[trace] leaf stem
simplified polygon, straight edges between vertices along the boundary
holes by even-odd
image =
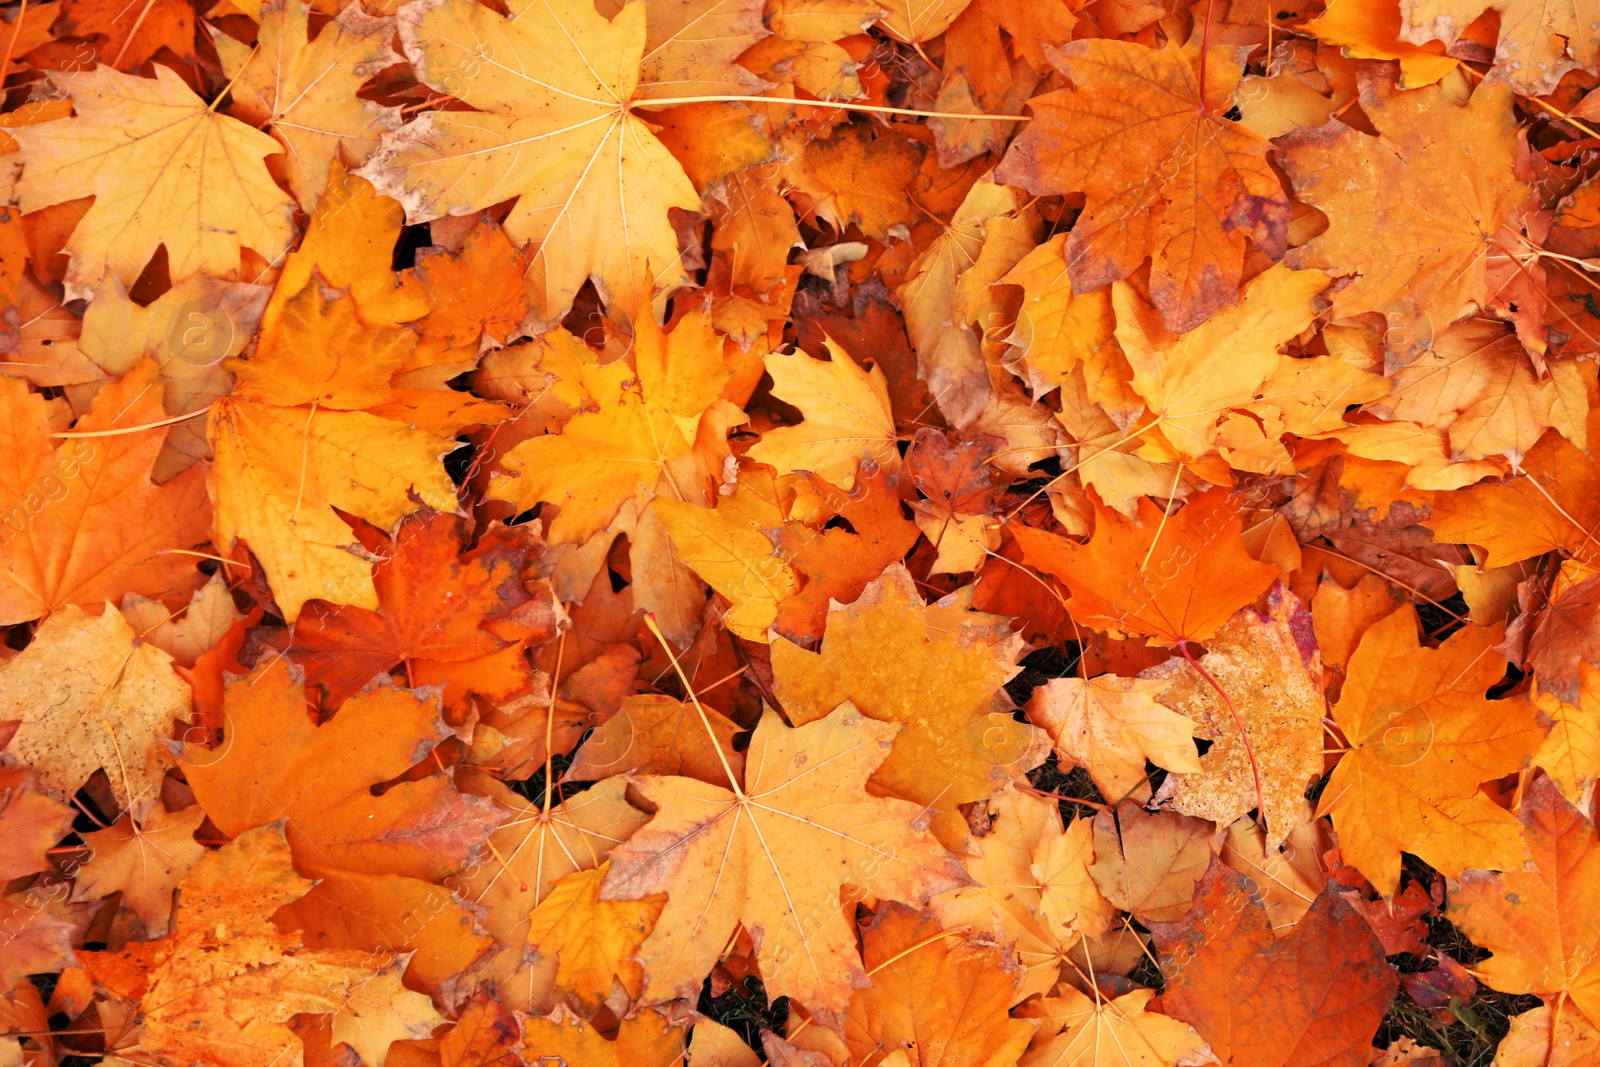
[[[191,412],[148,423],[99,431],[67,431],[50,433],[49,437],[53,439],[88,439],[127,435],[171,425],[195,418],[208,412],[213,405],[209,404],[204,407]]]
[[[867,113],[900,115],[914,117],[982,121],[1030,121],[1032,116],[975,114],[968,112],[939,112],[874,105],[775,97],[731,95],[723,96],[712,95],[678,98],[650,98],[633,101],[631,107],[665,107],[707,102],[754,103],[783,106],[806,106],[824,109],[841,109]]]

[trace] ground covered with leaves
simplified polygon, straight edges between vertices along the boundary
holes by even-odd
[[[1485,0],[857,0],[13,0],[0,27],[0,1067],[516,1067],[1369,1067],[1594,1067],[1600,1063],[1600,464],[1600,7]]]

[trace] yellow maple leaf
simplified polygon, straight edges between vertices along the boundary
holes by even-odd
[[[1023,1017],[1042,1020],[1043,1025],[1019,1063],[1023,1067],[1173,1067],[1177,1064],[1197,1064],[1217,1062],[1207,1042],[1187,1023],[1145,1009],[1155,991],[1139,988],[1113,1000],[1104,1000],[1097,994],[1094,1000],[1070,986],[1062,985],[1055,995],[1023,1008]]]
[[[1536,679],[1532,698],[1535,706],[1554,721],[1554,726],[1533,759],[1534,765],[1544,768],[1568,799],[1578,805],[1586,789],[1600,774],[1600,669],[1588,662],[1579,662],[1579,686],[1576,702],[1568,703],[1547,692],[1539,692]]]
[[[763,531],[781,528],[784,517],[775,499],[762,493],[759,478],[742,477],[733,496],[719,497],[714,510],[660,497],[652,505],[670,535],[679,559],[732,603],[722,622],[731,632],[749,640],[766,643],[768,629],[777,618],[779,603],[798,592],[799,582],[791,566],[777,555],[774,544]],[[766,490],[772,489],[768,476]]]
[[[873,773],[874,786],[892,795],[921,803],[938,812],[934,824],[945,843],[958,847],[966,836],[958,805],[988,797],[1043,758],[1043,734],[1011,718],[1009,700],[1000,687],[1015,673],[1021,639],[995,625],[999,617],[966,611],[960,598],[925,606],[907,569],[894,563],[850,605],[832,604],[820,654],[809,652],[785,640],[771,646],[775,693],[791,721],[801,724],[819,720],[848,700],[870,718],[905,725],[890,755]]]
[[[1180,773],[1199,773],[1202,769],[1194,743],[1195,721],[1161,706],[1156,699],[1173,682],[1103,675],[1092,679],[1054,678],[1036,690],[1027,707],[1030,720],[1052,736],[1063,770],[1075,764],[1086,767],[1103,796],[1118,802],[1146,779],[1145,760]]]
[[[76,871],[74,894],[79,899],[98,900],[120,891],[122,902],[138,916],[150,938],[166,934],[173,906],[173,891],[206,852],[193,836],[206,814],[197,804],[182,812],[172,813],[157,805],[141,826],[127,813],[106,829],[82,834],[85,843],[91,850],[90,859]]]
[[[866,779],[886,755],[899,726],[872,721],[846,704],[827,716],[791,730],[770,710],[756,727],[747,754],[745,784],[720,787],[684,777],[642,777],[632,783],[658,810],[647,825],[613,851],[603,897],[631,901],[665,891],[669,898],[658,922],[638,953],[646,974],[646,1002],[694,995],[738,925],[762,932],[756,954],[769,992],[798,998],[821,1020],[836,1027],[864,973],[856,954],[854,930],[838,908],[843,885],[879,896],[918,902],[964,881],[958,867],[926,829],[921,807],[907,801],[869,796]]]
[[[766,355],[766,366],[774,381],[772,394],[800,409],[805,418],[800,424],[767,431],[746,453],[755,461],[772,465],[780,475],[803,470],[847,490],[854,486],[857,471],[865,455],[889,473],[898,470],[901,458],[895,446],[896,432],[886,379],[880,367],[864,372],[842,348],[828,340],[829,361],[816,360],[802,353]]]
[[[71,233],[65,250],[71,258],[65,280],[68,296],[89,299],[107,271],[130,287],[160,246],[165,246],[171,280],[178,283],[199,272],[222,278],[239,269],[241,246],[270,260],[286,250],[294,236],[294,201],[275,185],[263,161],[283,149],[274,139],[212,109],[168,67],[156,64],[154,80],[126,75],[104,65],[63,77],[61,88],[71,96],[75,116],[15,130],[24,172],[16,187],[24,212],[93,195],[94,202]]]
[[[162,740],[170,736],[174,720],[188,717],[191,705],[190,688],[172,669],[170,655],[139,640],[120,612],[108,605],[98,619],[71,605],[47,617],[27,648],[0,669],[0,718],[22,723],[0,758],[6,765],[29,764],[37,770],[40,791],[64,800],[70,798],[98,768],[106,768],[116,803],[140,816],[155,804],[165,772],[173,761]]]
[[[611,992],[613,980],[619,980],[631,999],[637,999],[643,984],[643,971],[633,957],[654,925],[665,902],[661,897],[634,901],[601,900],[600,887],[609,870],[609,861],[597,868],[572,872],[555,883],[549,894],[528,917],[528,947],[541,958],[559,956],[555,979],[557,986],[573,994],[584,1011],[593,1014]]]
[[[453,392],[414,390],[443,404],[429,404],[419,416],[390,385],[390,375],[415,348],[416,335],[406,330],[364,329],[348,296],[331,301],[314,273],[300,293],[280,306],[273,327],[264,331],[254,357],[232,364],[240,380],[233,393],[212,404],[207,432],[215,457],[208,484],[216,507],[216,544],[226,552],[243,539],[261,563],[287,621],[295,621],[306,599],[378,609],[371,573],[373,559],[333,508],[361,517],[387,532],[420,503],[441,512],[456,511],[456,491],[440,460],[457,446],[450,434],[463,425],[497,420],[505,410],[471,398],[457,411]]]
[[[380,191],[402,202],[412,223],[475,211],[518,197],[503,226],[514,241],[539,244],[527,274],[533,319],[545,329],[562,319],[585,280],[593,278],[606,302],[630,308],[649,307],[655,291],[687,283],[668,209],[699,210],[700,198],[681,166],[632,107],[640,101],[641,65],[647,49],[646,4],[627,4],[609,21],[590,4],[561,4],[546,0],[516,0],[506,17],[470,0],[433,0],[408,9],[400,24],[401,41],[420,81],[477,109],[426,113],[384,139],[383,146],[362,171]]]
[[[1180,335],[1167,331],[1155,309],[1144,303],[1129,284],[1121,281],[1113,287],[1117,339],[1132,369],[1131,388],[1146,400],[1151,414],[1157,416],[1162,433],[1179,455],[1195,460],[1218,446],[1219,422],[1231,408],[1250,406],[1284,359],[1278,348],[1301,332],[1315,318],[1317,295],[1328,286],[1328,276],[1318,271],[1294,271],[1275,265],[1242,287],[1238,304],[1222,308],[1194,329]]]
[[[378,148],[380,135],[401,125],[401,109],[383,106],[356,96],[364,81],[402,59],[388,47],[396,26],[393,18],[368,15],[359,5],[347,6],[308,40],[310,5],[297,0],[268,0],[259,7],[259,43],[253,48],[218,31],[211,34],[233,92],[232,113],[258,127],[267,128],[284,145],[289,186],[304,209],[310,212],[329,185],[329,166],[343,151],[348,157],[364,161]]]

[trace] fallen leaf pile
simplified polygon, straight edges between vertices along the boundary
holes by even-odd
[[[1600,1067],[1600,116],[1600,9],[1479,0],[533,0],[11,0],[0,18],[0,1067],[1201,1067]]]

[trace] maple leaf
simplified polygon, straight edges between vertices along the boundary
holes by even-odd
[[[1538,691],[1537,682],[1531,700],[1540,711],[1555,724],[1532,760],[1535,766],[1542,767],[1569,800],[1578,804],[1587,788],[1600,774],[1600,668],[1583,661],[1578,667],[1579,687],[1576,703],[1568,703],[1549,693]]]
[[[16,129],[23,172],[16,189],[24,211],[31,212],[83,196],[96,198],[65,242],[71,260],[65,281],[69,297],[89,299],[106,272],[131,286],[160,245],[166,247],[170,277],[175,283],[198,273],[224,277],[240,268],[240,249],[246,246],[268,260],[287,250],[293,235],[293,201],[276,186],[264,165],[266,157],[283,151],[275,140],[209,108],[171,69],[157,63],[153,80],[122,74],[107,65],[75,73],[58,87],[73,100],[74,117]],[[149,175],[147,183],[129,183],[129,175]]]
[[[1516,334],[1498,323],[1472,320],[1451,326],[1413,362],[1393,373],[1391,393],[1365,407],[1383,418],[1446,427],[1453,460],[1478,459],[1502,454],[1519,461],[1552,425],[1581,448],[1586,446],[1588,406],[1584,384],[1573,363],[1551,364],[1551,376],[1541,382]]]
[[[1164,519],[1162,510],[1146,498],[1139,501],[1137,521],[1130,521],[1111,509],[1096,505],[1094,535],[1082,546],[1056,535],[1021,525],[1012,531],[1023,549],[1025,563],[1060,578],[1072,592],[1071,609],[1075,618],[1109,632],[1158,637],[1169,643],[1207,640],[1242,606],[1254,600],[1276,580],[1277,569],[1248,557],[1240,533],[1242,520],[1230,494],[1218,487],[1190,499],[1182,509]]]
[[[584,281],[591,277],[607,302],[631,309],[648,306],[656,290],[687,283],[667,209],[699,210],[700,199],[682,168],[631,106],[640,101],[641,63],[646,57],[647,5],[627,4],[610,21],[590,5],[559,5],[546,0],[519,0],[507,17],[465,0],[432,0],[406,6],[399,29],[407,57],[421,82],[478,110],[429,112],[384,138],[383,146],[361,173],[404,205],[411,223],[480,210],[516,196],[519,201],[503,224],[513,241],[540,245],[527,274],[533,319],[546,328],[563,318]],[[529,169],[530,149],[541,162]]]
[[[503,966],[507,976],[520,966],[529,937],[529,917],[558,880],[576,871],[593,869],[650,818],[625,800],[628,782],[622,777],[608,778],[578,795],[542,806],[529,803],[509,788],[477,771],[462,781],[466,788],[488,799],[507,816],[488,838],[488,860],[455,876],[461,893],[485,912],[484,925],[512,954]]]
[[[1024,1007],[1022,1017],[1041,1020],[1042,1025],[1024,1056],[1019,1061],[1019,1067],[1166,1067],[1217,1062],[1208,1045],[1188,1024],[1145,1009],[1155,992],[1147,989],[1135,990],[1111,1000],[1091,999],[1070,986],[1062,985],[1054,995]]]
[[[299,246],[285,258],[271,299],[262,320],[264,329],[273,329],[287,302],[302,295],[316,272],[330,288],[347,291],[364,326],[375,329],[388,329],[424,318],[433,306],[419,273],[392,270],[393,250],[403,231],[404,209],[392,199],[378,195],[368,180],[348,173],[337,160],[329,167],[328,183],[315,206]]]
[[[1014,674],[1020,639],[999,629],[999,618],[968,611],[970,593],[926,606],[904,566],[893,564],[851,604],[831,607],[821,653],[810,653],[785,640],[771,646],[774,691],[790,720],[800,725],[821,719],[847,701],[870,718],[906,726],[895,738],[893,752],[873,771],[872,784],[886,793],[923,804],[937,812],[934,824],[944,841],[958,846],[966,834],[957,806],[986,798],[1041,759],[1042,736],[1012,718],[1001,686]]]
[[[1522,474],[1499,482],[1487,482],[1437,494],[1429,518],[1423,523],[1442,541],[1477,545],[1485,550],[1484,565],[1503,567],[1553,551],[1563,551],[1585,562],[1600,558],[1594,535],[1600,528],[1600,468],[1589,453],[1555,431],[1546,431],[1521,462]],[[1600,442],[1600,409],[1589,410],[1583,441]]]
[[[965,1065],[972,1067],[1000,1067],[1014,1063],[1033,1035],[1033,1024],[1007,1015],[1020,973],[999,948],[953,935],[923,913],[891,901],[883,905],[863,933],[862,963],[871,979],[871,985],[854,993],[845,1020],[844,1040],[858,1062],[867,1062],[874,1053],[916,1052],[919,1064],[929,1067]]]
[[[744,753],[733,749],[734,736],[743,728],[713,708],[701,708],[716,740],[714,748],[701,725],[693,704],[658,694],[638,694],[624,698],[620,711],[594,730],[576,754],[562,780],[585,781],[626,774],[681,775],[714,784],[725,782],[724,764],[738,776],[742,776]]]
[[[1438,325],[1455,321],[1467,306],[1489,301],[1485,265],[1493,237],[1529,190],[1512,173],[1511,156],[1516,134],[1509,89],[1495,81],[1479,86],[1465,107],[1452,106],[1437,85],[1401,93],[1364,71],[1358,77],[1361,107],[1381,136],[1375,138],[1335,120],[1315,129],[1292,132],[1279,140],[1296,197],[1322,210],[1331,218],[1328,230],[1289,254],[1288,264],[1355,278],[1332,295],[1334,313],[1341,317],[1377,310],[1391,317],[1384,341],[1393,358],[1403,363],[1428,345]]]
[[[7,767],[0,770],[0,841],[4,842],[5,850],[0,853],[0,877],[9,882],[21,876],[46,870],[50,865],[48,850],[71,831],[75,811],[63,803],[39,791],[31,768]]]
[[[1579,1067],[1591,1061],[1600,1050],[1600,1029],[1579,1012],[1556,1012],[1551,1007],[1542,1006],[1513,1017],[1510,1021],[1509,1031],[1496,1050],[1495,1067]]]
[[[1064,829],[1056,800],[1010,788],[983,805],[991,832],[972,839],[960,860],[975,885],[950,891],[935,898],[931,906],[946,928],[964,926],[1009,945],[1024,971],[1013,999],[1018,1000],[1054,989],[1070,951],[1081,937],[1098,937],[1108,931],[1116,911],[1100,892],[1089,869],[1095,858],[1089,819],[1077,819]]]
[[[396,875],[370,875],[305,863],[304,870],[318,877],[317,885],[305,895],[275,911],[273,921],[282,931],[298,931],[306,942],[328,949],[354,949],[406,955],[404,977],[408,987],[439,996],[451,982],[488,951],[494,942],[475,920],[473,907],[452,891],[423,880]]]
[[[704,317],[686,318],[662,343],[643,344],[637,368],[620,359],[602,366],[587,359],[576,367],[579,383],[599,408],[573,416],[560,433],[531,438],[515,446],[501,458],[502,469],[491,481],[490,496],[512,502],[520,511],[546,500],[562,509],[547,525],[552,545],[586,541],[612,521],[630,497],[642,504],[665,477],[681,501],[686,497],[668,468],[672,461],[690,454],[700,416],[716,400],[722,375],[721,346]]]
[[[1274,260],[1283,256],[1290,203],[1266,161],[1267,141],[1223,117],[1243,68],[1225,47],[1212,47],[1196,63],[1173,40],[1160,50],[1125,41],[1080,41],[1049,50],[1050,60],[1075,86],[1032,100],[1036,117],[1013,144],[996,173],[997,180],[1040,194],[1083,192],[1089,203],[1067,240],[1066,255],[1073,292],[1088,293],[1131,274],[1146,256],[1152,257],[1151,296],[1169,330],[1189,331],[1237,298],[1247,238]]]
[[[886,471],[897,471],[901,459],[895,447],[895,424],[885,378],[878,366],[864,372],[846,351],[828,341],[829,361],[816,360],[802,353],[767,355],[765,363],[774,380],[773,395],[800,409],[804,418],[799,425],[770,430],[746,453],[754,461],[771,465],[781,474],[803,470],[847,490],[852,488],[864,456]]]
[[[1474,965],[1475,971],[1493,989],[1566,998],[1595,1025],[1600,1025],[1600,962],[1593,953],[1594,933],[1600,916],[1600,847],[1592,821],[1565,800],[1551,780],[1540,776],[1525,791],[1517,815],[1531,860],[1531,869],[1507,869],[1500,873],[1478,870],[1466,871],[1450,883],[1447,915],[1471,940],[1492,952],[1489,958]]]
[[[0,936],[0,982],[14,989],[31,974],[58,971],[71,965],[74,955],[73,945],[74,937],[73,924],[67,919],[36,906],[37,902],[24,897],[17,901],[0,895],[0,926],[5,931]]]
[[[183,596],[200,583],[192,561],[166,550],[188,549],[205,541],[209,515],[204,492],[205,470],[195,467],[163,485],[152,484],[149,474],[163,448],[161,430],[122,432],[164,418],[153,362],[146,360],[134,367],[123,380],[102,390],[74,432],[96,435],[67,441],[52,449],[47,402],[15,377],[0,377],[0,412],[6,461],[0,481],[0,623],[34,620],[69,605],[97,605],[132,592],[151,597]]]
[[[206,852],[193,838],[206,814],[198,805],[174,814],[157,805],[141,826],[127,813],[109,828],[83,834],[84,843],[91,851],[89,861],[76,871],[74,895],[81,899],[98,900],[120,891],[124,903],[138,916],[150,938],[165,936],[171,915],[173,892]]]
[[[1520,769],[1545,739],[1534,710],[1524,698],[1490,701],[1483,694],[1503,677],[1504,659],[1494,651],[1501,629],[1465,626],[1434,649],[1418,643],[1416,612],[1408,604],[1369,628],[1351,659],[1344,685],[1331,716],[1350,743],[1323,792],[1317,815],[1331,814],[1345,861],[1365,875],[1384,896],[1391,896],[1399,883],[1401,850],[1410,852],[1451,877],[1470,867],[1505,869],[1520,864],[1524,851],[1515,817],[1479,791],[1479,784]]]
[[[637,999],[645,979],[639,964],[632,958],[650,932],[666,901],[660,897],[633,901],[601,900],[601,884],[609,872],[609,861],[594,869],[575,871],[556,882],[548,895],[528,917],[528,946],[539,957],[560,957],[555,980],[560,988],[571,993],[584,1011],[592,1014],[612,991],[612,981],[619,981],[630,999]]]
[[[71,605],[45,619],[29,646],[0,669],[0,720],[18,720],[21,724],[0,759],[13,767],[22,762],[35,768],[40,791],[65,801],[99,768],[106,768],[117,805],[141,815],[154,804],[171,757],[163,743],[176,720],[188,718],[191,690],[172,669],[169,655],[140,641],[120,613],[108,605],[98,619]]]
[[[286,818],[288,839],[304,862],[362,873],[399,874],[425,879],[437,878],[465,864],[504,817],[488,799],[460,794],[448,778],[437,774],[375,788],[403,775],[452,733],[440,718],[436,695],[378,684],[346,702],[333,718],[317,726],[309,717],[299,670],[280,658],[226,685],[227,732],[220,747],[209,751],[190,745],[183,750],[183,769],[196,797],[217,827],[232,835]]]
[[[681,1027],[672,1025],[664,1016],[652,1010],[631,1014],[622,1021],[614,1040],[608,1040],[587,1021],[564,1007],[559,1006],[546,1016],[529,1016],[523,1020],[522,1062],[552,1062],[578,1064],[595,1067],[671,1067],[682,1062],[685,1033]]]
[[[1264,615],[1244,607],[1207,641],[1207,651],[1194,662],[1178,657],[1142,672],[1141,677],[1171,682],[1155,700],[1199,723],[1196,733],[1215,742],[1199,760],[1199,770],[1174,775],[1163,789],[1177,810],[1227,825],[1256,807],[1268,830],[1268,845],[1276,849],[1304,816],[1304,790],[1322,771],[1323,718],[1326,708],[1319,655],[1307,639],[1312,618],[1298,599],[1276,587]]]
[[[1093,679],[1055,678],[1035,690],[1027,706],[1029,720],[1052,736],[1060,766],[1082,765],[1089,771],[1102,795],[1114,799],[1126,796],[1146,777],[1145,760],[1178,773],[1197,773],[1202,769],[1193,740],[1196,722],[1159,705],[1155,698],[1173,682],[1102,675]]]
[[[1102,809],[1093,820],[1095,861],[1088,872],[1111,904],[1136,916],[1142,922],[1180,920],[1188,910],[1196,885],[1207,871],[1214,853],[1215,828],[1208,822],[1167,811],[1145,812],[1136,801],[1123,801],[1119,806]]]
[[[1218,446],[1233,465],[1243,466],[1222,438],[1231,409],[1252,406],[1285,359],[1278,351],[1281,345],[1299,335],[1315,316],[1318,295],[1328,284],[1327,276],[1317,271],[1294,271],[1276,264],[1241,288],[1237,305],[1221,310],[1189,332],[1176,336],[1155,320],[1131,286],[1120,282],[1112,288],[1117,340],[1132,370],[1130,387],[1144,399],[1164,437],[1181,456],[1197,460]]]
[[[144,1027],[141,1046],[147,1053],[175,1062],[235,1067],[265,1067],[302,1064],[301,1042],[285,1024],[298,1012],[350,1013],[362,986],[382,982],[396,966],[387,959],[359,951],[302,951],[294,939],[285,938],[268,918],[277,908],[305,894],[313,883],[295,873],[282,826],[272,825],[246,831],[219,851],[207,854],[180,884],[181,901],[170,937],[141,946],[148,965],[140,1006]],[[404,1010],[440,1021],[425,996],[400,989],[395,981],[387,993]],[[364,1048],[369,1062],[381,1061],[386,1041]]]
[[[1287,935],[1275,940],[1258,892],[1245,877],[1216,861],[1196,888],[1195,905],[1183,921],[1151,925],[1166,982],[1162,995],[1163,1011],[1195,1028],[1221,1063],[1248,1063],[1271,1067],[1301,1063],[1327,1064],[1331,1067],[1361,1067],[1369,1061],[1370,1043],[1399,983],[1365,921],[1329,888]]]
[[[762,530],[780,526],[784,518],[775,500],[766,498],[750,478],[741,478],[733,496],[719,497],[715,510],[660,497],[651,506],[670,536],[678,558],[732,604],[722,618],[722,623],[733,633],[748,640],[765,643],[767,631],[777,617],[780,603],[798,592],[799,583],[789,564],[777,556],[774,544]]]
[[[736,63],[738,56],[769,33],[763,25],[761,0],[645,0],[646,29],[638,92],[640,99],[723,94],[750,94],[769,85]],[[626,5],[628,0],[602,0],[595,6],[606,19],[613,19]]]
[[[260,6],[258,44],[252,48],[215,29],[211,35],[233,90],[232,113],[256,126],[266,128],[283,144],[289,185],[301,207],[310,212],[328,186],[330,164],[342,153],[364,162],[378,147],[381,135],[401,125],[401,110],[356,97],[364,81],[402,59],[388,47],[395,28],[395,19],[367,15],[360,6],[347,6],[308,40],[310,5],[297,0],[268,0]]]
[[[919,903],[965,880],[959,868],[927,830],[924,814],[916,803],[867,795],[867,779],[886,757],[899,726],[872,721],[848,705],[791,730],[769,710],[758,724],[747,751],[745,782],[716,786],[683,777],[641,777],[631,783],[658,809],[647,825],[614,850],[602,896],[631,901],[664,891],[669,897],[657,925],[638,953],[646,974],[646,1002],[694,994],[738,923],[757,933],[757,960],[769,991],[799,999],[816,1017],[834,1027],[849,1004],[852,986],[864,979],[851,928],[838,910],[840,887],[850,885],[877,896]]]
[[[791,519],[768,533],[779,556],[806,579],[802,590],[780,602],[774,628],[792,640],[821,639],[831,601],[849,605],[888,566],[903,559],[917,541],[917,528],[902,515],[896,478],[868,460],[858,471],[854,489],[840,500],[836,494],[832,498],[849,530],[827,522],[820,531]],[[826,496],[837,491],[812,477],[811,484]]]
[[[109,375],[121,378],[131,373],[146,356],[154,360],[159,369],[165,415],[195,413],[230,390],[233,379],[223,361],[244,351],[259,324],[270,289],[250,283],[224,282],[198,275],[170,289],[145,307],[134,301],[114,275],[106,275],[84,313],[78,349]],[[167,440],[151,471],[151,480],[164,485],[199,459],[210,459],[202,419],[179,422],[165,430]]]
[[[415,346],[415,335],[403,330],[362,332],[350,297],[329,300],[314,274],[299,295],[279,309],[275,325],[250,360],[237,362],[238,387],[211,407],[207,434],[216,458],[207,484],[216,506],[216,543],[226,551],[243,539],[263,566],[286,621],[295,622],[305,601],[314,598],[370,609],[379,607],[368,554],[334,508],[389,530],[420,504],[436,511],[455,511],[456,490],[439,460],[455,447],[452,439],[379,416],[393,395],[388,378]]]
[[[531,595],[523,580],[531,545],[506,527],[491,528],[471,551],[464,551],[465,522],[459,517],[425,510],[403,520],[385,559],[374,568],[372,579],[380,611],[310,602],[294,628],[287,654],[305,670],[306,684],[323,686],[329,707],[339,706],[380,673],[403,663],[421,673],[449,672],[452,665],[493,654],[524,638],[538,642],[552,639],[568,620],[546,589],[541,599]]]
[[[1499,17],[1494,59],[1495,73],[1519,93],[1541,95],[1553,92],[1564,74],[1570,70],[1592,68],[1600,61],[1600,38],[1596,37],[1591,10],[1577,2],[1558,5],[1538,5],[1512,0],[1402,0],[1400,7],[1403,23],[1399,34],[1403,40],[1420,45],[1433,41],[1455,46],[1478,17],[1492,10]]]
[[[120,70],[136,70],[160,50],[167,49],[180,60],[192,63],[194,56],[195,32],[195,11],[191,5],[180,0],[154,0],[134,19],[126,18],[126,7],[118,0],[62,0],[58,8],[59,15],[55,29],[59,35],[100,38],[96,48],[102,61]],[[20,55],[29,50],[23,47],[14,47],[13,52]]]

